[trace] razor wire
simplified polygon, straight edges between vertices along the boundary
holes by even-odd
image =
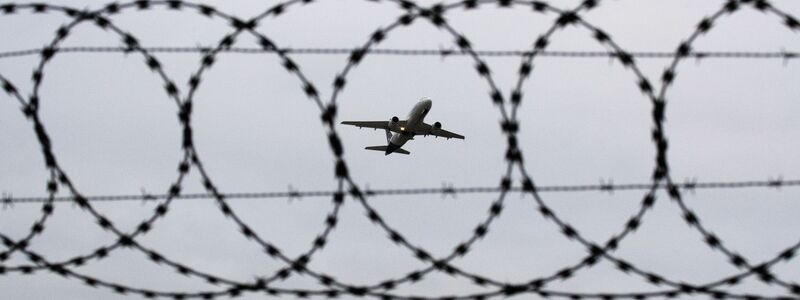
[[[510,0],[467,0],[451,4],[440,4],[424,7],[408,0],[385,0],[400,6],[401,17],[372,33],[360,48],[328,52],[349,54],[347,63],[333,81],[333,94],[324,102],[314,85],[287,54],[291,53],[255,29],[267,16],[277,17],[301,4],[312,5],[310,0],[290,0],[276,5],[249,19],[241,19],[208,5],[175,0],[139,0],[120,4],[112,3],[93,11],[48,4],[1,4],[0,14],[60,12],[74,19],[57,29],[51,42],[38,51],[40,60],[31,77],[33,87],[29,97],[24,97],[12,82],[0,74],[3,90],[20,103],[23,115],[32,123],[50,177],[45,180],[48,197],[21,200],[42,203],[42,213],[22,239],[16,240],[0,232],[0,239],[5,247],[0,254],[0,263],[7,261],[12,253],[23,253],[31,263],[24,265],[0,265],[0,274],[50,272],[122,294],[136,294],[147,298],[206,299],[250,293],[304,297],[366,296],[384,299],[427,299],[431,297],[401,294],[395,291],[401,285],[417,283],[434,271],[465,278],[477,285],[493,288],[488,292],[438,296],[434,299],[483,299],[523,294],[574,299],[642,299],[697,294],[713,298],[754,299],[794,299],[800,296],[800,285],[770,272],[774,265],[792,260],[800,247],[800,242],[790,245],[770,259],[762,262],[752,262],[723,243],[724,239],[702,224],[699,217],[683,200],[682,192],[699,188],[774,187],[797,185],[795,180],[713,183],[675,183],[670,176],[664,120],[665,95],[675,78],[680,61],[690,58],[702,58],[704,53],[692,51],[692,43],[712,29],[715,21],[743,9],[756,9],[777,18],[792,31],[800,29],[796,18],[763,0],[729,0],[720,9],[698,23],[696,30],[669,55],[645,55],[627,52],[605,32],[581,17],[601,4],[601,0],[586,0],[574,9],[561,9],[542,1]],[[345,87],[348,75],[370,54],[381,54],[376,47],[395,30],[418,21],[425,21],[451,35],[458,50],[444,50],[471,58],[479,77],[487,81],[489,100],[496,106],[501,117],[500,128],[507,138],[506,167],[497,187],[390,190],[376,191],[361,187],[349,172],[335,124],[338,96]],[[227,202],[238,195],[221,191],[206,170],[193,138],[194,134],[191,124],[193,97],[206,71],[213,67],[216,56],[232,49],[238,36],[245,33],[256,37],[261,51],[278,55],[282,67],[299,81],[303,92],[319,109],[334,159],[335,191],[311,192],[307,195],[330,197],[333,205],[325,218],[323,227],[301,255],[292,256],[283,252],[277,244],[263,238],[238,216]],[[97,200],[81,193],[67,172],[58,162],[39,112],[39,91],[48,64],[57,54],[70,51],[59,45],[69,37],[72,29],[85,21],[121,38],[124,47],[98,49],[78,48],[73,52],[124,51],[141,55],[146,65],[163,83],[167,97],[175,102],[182,131],[181,158],[177,165],[177,174],[166,193],[150,196],[161,200],[152,213],[130,233],[117,228],[112,220],[95,209],[91,203]],[[538,186],[527,171],[517,139],[517,133],[521,125],[516,113],[524,98],[521,84],[532,76],[534,58],[560,52],[546,52],[550,38],[562,29],[571,26],[582,28],[609,51],[583,53],[587,56],[607,56],[620,61],[634,76],[636,86],[652,106],[653,140],[656,152],[650,184],[555,187]],[[278,271],[247,283],[222,277],[167,257],[137,240],[151,230],[169,212],[172,201],[187,196],[214,199],[221,213],[235,224],[244,237],[262,247],[266,255],[284,264]],[[538,212],[568,239],[585,248],[587,256],[555,272],[515,283],[507,283],[455,266],[452,260],[468,255],[473,246],[488,234],[494,221],[502,214],[506,197],[511,191],[533,195]],[[625,238],[633,234],[657,200],[655,191],[664,189],[681,210],[683,220],[696,231],[710,248],[722,253],[739,272],[708,283],[687,283],[635,265],[614,254]],[[410,240],[385,220],[367,199],[381,194],[462,193],[468,192],[497,193],[485,217],[463,241],[454,246],[449,254],[436,258],[424,247]],[[315,254],[322,250],[339,221],[339,213],[346,197],[360,204],[369,220],[385,232],[389,240],[406,249],[410,255],[426,265],[397,278],[385,278],[370,285],[356,285],[307,267]],[[507,96],[495,85],[489,65],[483,59],[488,53],[473,49],[470,41],[447,22],[445,14],[456,8],[468,10],[484,8],[488,3],[502,7],[525,7],[534,13],[558,16],[551,27],[536,39],[530,51],[499,53],[494,54],[521,56],[518,83]],[[152,53],[165,49],[143,47],[135,36],[117,26],[108,18],[112,15],[160,8],[180,12],[195,12],[201,15],[226,21],[233,29],[213,47],[187,49],[201,53],[200,65],[190,78],[183,94]],[[548,205],[542,194],[549,191],[614,190],[645,190],[638,209],[617,233],[600,242],[587,239]],[[120,248],[134,249],[143,253],[153,262],[182,274],[221,286],[218,290],[185,292],[151,290],[86,275],[73,268],[106,258]],[[116,241],[63,261],[54,261],[28,248],[29,244],[43,232],[56,202],[69,200],[91,215],[103,230],[117,237]],[[582,293],[554,290],[547,287],[552,281],[568,279],[581,271],[592,267],[601,260],[608,260],[624,273],[665,289],[652,292],[608,293]],[[788,295],[775,297],[731,292],[725,289],[738,284],[750,276],[784,288]],[[672,57],[658,88],[638,69],[635,57]],[[300,274],[310,276],[324,287],[318,290],[277,288],[272,283]],[[183,179],[192,168],[199,172],[206,194],[182,195]],[[284,193],[260,193],[259,198],[303,196],[301,191]],[[795,53],[781,52],[770,56],[788,59],[796,57]],[[517,186],[512,181],[512,170],[518,170],[522,177]],[[60,199],[54,195],[64,188],[72,195]],[[444,55],[442,51],[421,52],[425,55]],[[9,197],[3,197],[5,203],[21,202]],[[23,51],[5,56],[26,55]],[[751,58],[764,55],[738,55]],[[135,199],[131,195],[119,199]]]

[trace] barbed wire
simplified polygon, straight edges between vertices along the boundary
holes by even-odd
[[[496,193],[501,191],[500,187],[479,186],[467,187],[455,187],[450,184],[439,188],[372,189],[365,188],[363,192],[365,196],[393,196],[439,194],[443,196],[450,195]],[[792,187],[800,186],[800,180],[771,179],[759,181],[729,181],[707,182],[688,181],[672,186],[682,190],[691,191],[705,189],[773,188]],[[649,190],[653,185],[642,183],[621,184],[605,183],[581,185],[553,185],[536,187],[538,192],[601,192],[612,193],[616,191],[626,191]],[[305,191],[289,189],[289,191],[273,192],[252,192],[230,193],[220,194],[226,199],[264,199],[279,198],[294,199],[328,197],[334,196],[338,191],[331,190]],[[151,201],[162,200],[170,198],[170,194],[150,194],[144,192],[140,194],[83,196],[86,200],[96,202],[132,201]],[[7,205],[26,203],[39,203],[51,200],[50,197],[14,197],[6,192],[0,199],[0,203]],[[207,193],[185,193],[172,197],[176,200],[210,199],[215,196]],[[75,197],[57,196],[52,198],[53,202],[72,202]],[[518,193],[524,192],[523,187],[513,186],[506,191]],[[671,187],[666,184],[657,184],[656,189],[665,190]]]
[[[709,58],[726,59],[775,59],[792,60],[800,57],[800,52],[783,50],[774,52],[758,51],[693,51],[687,54],[690,58],[701,59]],[[220,53],[237,54],[257,54],[276,53],[308,55],[349,55],[356,49],[352,48],[291,48],[269,49],[254,47],[233,47],[218,50]],[[442,57],[457,56],[466,56],[470,53],[453,49],[379,49],[369,49],[365,54],[393,56],[438,56]],[[577,58],[616,58],[619,54],[611,51],[543,51],[537,55],[544,57]],[[66,46],[52,49],[57,52],[68,53],[124,53],[131,52],[129,48],[114,46]],[[212,47],[150,46],[152,47],[141,47],[149,53],[197,53],[202,54],[212,51]],[[518,57],[532,55],[533,51],[515,50],[475,50],[476,55],[490,57]],[[629,53],[631,57],[660,59],[675,58],[677,54],[673,52],[661,51],[635,51]],[[33,48],[31,49],[17,50],[0,52],[0,59],[40,55],[43,48]]]
[[[0,275],[47,271],[121,294],[136,294],[147,298],[162,297],[176,299],[200,298],[207,299],[253,292],[301,297],[367,296],[384,299],[482,299],[523,294],[574,299],[643,299],[698,294],[713,298],[752,299],[796,299],[800,294],[800,284],[777,277],[770,269],[779,263],[791,261],[800,247],[800,242],[790,245],[772,258],[759,263],[753,263],[723,243],[723,238],[713,234],[683,200],[683,192],[704,188],[782,187],[800,185],[797,180],[746,181],[742,182],[674,183],[670,176],[664,123],[665,95],[674,80],[679,62],[688,58],[702,58],[713,52],[693,52],[691,44],[712,29],[716,20],[748,7],[776,17],[791,30],[800,29],[797,19],[762,0],[729,0],[716,12],[698,23],[695,32],[672,53],[634,53],[623,50],[608,34],[581,17],[598,6],[601,0],[585,0],[574,9],[560,9],[542,1],[512,0],[472,0],[423,7],[408,0],[385,0],[399,6],[402,15],[388,25],[374,31],[362,46],[354,49],[284,49],[254,28],[268,16],[279,17],[289,8],[313,2],[308,0],[291,0],[274,5],[250,19],[241,19],[207,5],[174,0],[139,0],[121,4],[112,3],[93,11],[48,4],[0,4],[0,14],[60,12],[72,18],[72,22],[57,29],[53,40],[43,48],[34,50],[41,58],[31,76],[33,86],[29,97],[24,97],[10,80],[0,75],[3,90],[20,103],[23,114],[32,124],[50,177],[47,181],[48,198],[14,198],[5,193],[3,203],[42,202],[42,213],[24,238],[16,240],[0,232],[0,239],[6,249],[0,252],[0,263],[4,263],[14,253],[23,253],[31,263],[26,265],[0,265]],[[489,100],[496,106],[501,117],[501,130],[507,136],[506,167],[497,187],[489,187],[373,190],[362,188],[350,174],[343,155],[343,146],[336,132],[337,97],[345,87],[349,73],[369,54],[404,55],[451,55],[464,55],[474,62],[477,74],[487,82]],[[177,165],[177,174],[166,193],[155,195],[86,196],[80,193],[74,182],[56,158],[50,138],[39,115],[40,89],[48,63],[60,52],[120,52],[141,54],[146,66],[163,82],[167,98],[175,102],[182,131],[182,156]],[[334,160],[335,191],[296,191],[246,194],[224,193],[213,182],[194,143],[191,122],[193,97],[206,71],[213,67],[216,56],[232,49],[236,53],[272,52],[279,56],[282,68],[295,77],[308,99],[318,107]],[[531,77],[534,58],[545,56],[606,56],[618,60],[634,74],[636,86],[651,103],[653,124],[652,137],[656,151],[650,184],[615,185],[610,183],[579,186],[537,186],[527,171],[516,136],[521,125],[516,113],[523,98],[522,83]],[[173,199],[213,198],[222,214],[233,223],[244,237],[260,246],[266,255],[286,265],[272,274],[247,282],[226,278],[182,263],[140,243],[137,239],[146,234],[167,214]],[[532,195],[539,213],[567,238],[585,248],[587,256],[555,272],[515,283],[495,279],[452,265],[455,259],[469,254],[473,246],[488,234],[494,221],[503,213],[506,197],[511,191]],[[665,190],[681,210],[683,220],[700,234],[704,243],[726,256],[739,272],[708,283],[692,284],[642,268],[613,254],[625,239],[637,230],[657,200],[656,190]],[[312,269],[308,265],[315,254],[322,250],[339,221],[339,212],[347,195],[362,206],[369,221],[385,232],[389,240],[405,249],[425,266],[397,278],[384,278],[374,284],[358,285]],[[497,193],[489,205],[486,215],[448,255],[435,257],[421,245],[412,241],[384,219],[366,198],[384,195],[403,195],[417,193]],[[332,208],[323,221],[323,227],[301,255],[292,256],[283,252],[278,245],[263,238],[239,217],[226,201],[236,197],[332,197]],[[502,7],[522,7],[537,14],[549,14],[557,16],[551,27],[535,40],[531,51],[480,51],[473,49],[469,40],[448,23],[445,14],[456,8],[474,10],[490,3]],[[146,48],[131,34],[116,26],[108,17],[117,14],[151,10],[156,8],[182,12],[194,11],[202,16],[223,19],[234,31],[221,37],[214,47]],[[601,243],[588,239],[548,206],[541,194],[545,192],[611,191],[640,190],[645,192],[638,209],[627,221],[621,230]],[[133,249],[146,255],[150,261],[188,276],[221,286],[218,290],[186,292],[144,289],[83,274],[75,268],[108,257],[112,252],[124,248]],[[71,201],[93,218],[101,229],[116,236],[116,241],[61,261],[53,261],[28,247],[31,241],[42,233],[56,201]],[[580,293],[547,289],[551,282],[572,278],[579,270],[591,268],[601,260],[611,262],[624,274],[639,277],[647,283],[666,287],[661,291],[632,293]],[[394,30],[406,26],[421,19],[452,36],[457,50],[424,50],[374,49]],[[288,53],[348,54],[347,64],[333,79],[334,90],[328,101],[323,101],[314,85]],[[494,290],[481,293],[427,297],[397,294],[398,286],[419,282],[434,271],[465,278],[478,286],[488,286]],[[131,233],[120,230],[111,219],[92,206],[92,201],[116,201],[154,199],[163,200]],[[198,52],[202,56],[197,70],[191,77],[183,94],[152,52]],[[607,48],[607,52],[547,52],[550,37],[570,25],[587,30],[597,42]],[[121,38],[123,47],[60,47],[73,28],[82,23],[89,23]],[[484,56],[513,56],[522,58],[517,84],[507,97],[500,91]],[[772,296],[736,293],[727,290],[750,276],[785,289],[789,296]],[[665,57],[674,59],[661,78],[662,86],[658,90],[638,68],[635,58]],[[308,276],[318,281],[322,289],[281,289],[273,286],[274,281],[286,279],[296,274]],[[794,59],[797,53],[714,52],[717,57]],[[191,168],[198,172],[206,193],[182,195],[183,180]],[[258,42],[260,50],[232,47],[241,33],[251,34]],[[514,186],[511,174],[516,168],[522,176],[518,186]],[[26,51],[6,52],[4,57],[31,55]],[[59,189],[64,189],[72,196],[54,197]]]

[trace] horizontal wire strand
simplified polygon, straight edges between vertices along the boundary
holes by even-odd
[[[502,191],[502,187],[457,187],[446,186],[439,188],[378,189],[365,190],[364,194],[368,196],[386,196],[436,194],[449,195],[495,193]],[[716,182],[687,182],[674,185],[678,188],[689,191],[700,189],[729,189],[766,187],[770,188],[793,187],[800,186],[800,180],[768,180],[764,181],[738,181]],[[553,185],[536,187],[536,192],[590,192],[594,191],[605,192],[643,190],[649,190],[653,184],[641,183],[631,184],[604,184],[582,185]],[[225,199],[252,199],[285,198],[295,199],[302,198],[330,197],[338,192],[333,190],[303,191],[290,189],[284,192],[245,192],[221,194]],[[127,201],[142,200],[142,201],[167,199],[169,194],[150,194],[144,193],[140,195],[107,195],[85,196],[86,200],[100,202]],[[48,201],[48,197],[13,197],[7,194],[0,199],[1,204],[32,203],[39,203]],[[176,196],[175,199],[189,200],[196,199],[212,199],[213,195],[205,193],[190,193]],[[54,197],[53,202],[64,202],[71,201],[74,197],[62,196],[64,197]],[[511,187],[509,191],[514,192],[524,192],[523,187]],[[657,189],[667,189],[667,184],[658,184]]]
[[[781,59],[788,60],[800,57],[800,52],[779,51],[775,52],[741,51],[693,51],[687,55],[697,59],[710,58],[733,59]],[[355,50],[351,48],[292,48],[266,49],[255,47],[232,47],[220,50],[219,52],[234,54],[259,54],[280,52],[286,54],[329,55],[349,55]],[[461,50],[441,49],[371,49],[366,52],[372,54],[392,56],[466,56],[470,54]],[[611,51],[543,51],[536,54],[538,56],[568,58],[594,58],[603,57],[612,58],[617,57],[618,53]],[[106,46],[77,46],[73,47],[60,47],[52,50],[65,53],[127,53],[132,51],[128,47]],[[152,47],[141,47],[146,51],[156,53],[206,53],[214,49],[209,47],[181,47],[156,46]],[[512,50],[475,50],[476,55],[491,57],[517,57],[532,55],[534,51]],[[677,56],[676,52],[658,51],[638,51],[629,53],[632,57],[643,58],[673,58]],[[0,59],[37,55],[42,52],[43,48],[28,49],[0,52]]]

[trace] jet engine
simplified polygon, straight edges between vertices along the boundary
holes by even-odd
[[[395,129],[398,128],[399,119],[397,116],[393,116],[390,120],[389,124],[389,128],[391,129]]]
[[[439,122],[435,122],[433,125],[435,128],[440,129],[442,126],[443,125]]]

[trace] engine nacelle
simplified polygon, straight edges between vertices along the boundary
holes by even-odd
[[[436,122],[432,125],[436,128],[439,129],[441,129],[442,125],[440,122]]]
[[[397,116],[393,116],[390,120],[388,125],[390,129],[394,129],[398,128],[399,119]]]

